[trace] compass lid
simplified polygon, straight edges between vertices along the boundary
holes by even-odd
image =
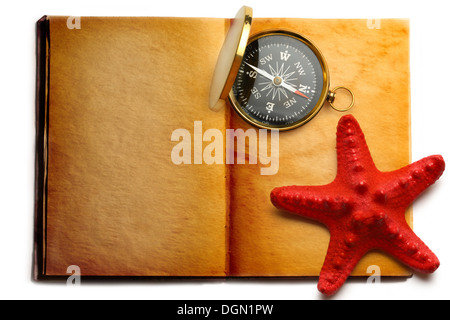
[[[218,111],[223,108],[223,107],[237,75],[247,45],[252,19],[252,8],[244,5],[238,12],[235,17],[231,22],[230,28],[228,32],[218,58],[215,68],[211,84],[209,106],[211,110]]]

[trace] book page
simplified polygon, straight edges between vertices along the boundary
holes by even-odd
[[[275,187],[293,185],[323,185],[332,182],[336,175],[336,129],[338,121],[343,114],[335,111],[326,104],[317,116],[305,125],[295,130],[279,133],[279,169],[274,175],[261,175],[261,169],[268,166],[260,163],[252,164],[231,165],[230,212],[231,219],[230,250],[230,274],[236,276],[318,276],[325,258],[329,241],[329,233],[325,226],[313,221],[276,209],[270,201],[270,192]],[[376,166],[382,171],[395,170],[410,163],[410,103],[409,70],[409,24],[407,20],[381,20],[379,29],[367,20],[265,19],[255,19],[252,28],[252,34],[264,30],[281,28],[301,33],[318,46],[327,61],[330,72],[331,88],[341,85],[351,88],[356,98],[356,105],[348,112],[355,116],[363,131]],[[392,258],[377,251],[366,255],[355,268],[353,275],[371,275],[367,268],[371,265],[379,265],[382,275],[408,276],[411,272]],[[252,129],[232,111],[231,128]],[[413,222],[410,208],[406,214],[408,224]],[[336,104],[346,105],[345,97],[337,99]],[[247,152],[252,153],[248,145]],[[275,150],[273,144],[269,149]]]
[[[78,265],[82,276],[224,276],[227,271],[227,209],[226,164],[207,165],[196,163],[202,154],[202,136],[195,132],[194,124],[200,125],[200,132],[212,127],[223,133],[226,125],[225,111],[214,113],[208,109],[209,86],[217,57],[225,35],[226,23],[225,19],[153,18],[119,18],[51,17],[50,22],[48,140],[48,188],[44,250],[45,275],[66,275],[67,266]]]

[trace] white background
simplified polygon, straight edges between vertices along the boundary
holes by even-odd
[[[0,173],[0,299],[324,299],[316,288],[317,280],[276,281],[271,280],[257,281],[179,281],[111,283],[82,283],[81,287],[68,287],[63,283],[36,283],[31,280],[32,259],[34,194],[35,90],[35,23],[42,15],[99,16],[171,16],[232,18],[243,3],[254,8],[254,17],[345,18],[409,18],[411,29],[411,88],[413,161],[432,154],[442,154],[445,160],[450,161],[450,124],[448,120],[450,106],[448,83],[450,64],[448,40],[449,28],[447,1],[394,1],[390,0],[354,1],[330,1],[326,0],[304,1],[216,1],[109,1],[75,0],[70,2],[41,0],[37,1],[5,1],[1,3],[0,98]],[[450,196],[450,172],[445,172],[440,180],[414,203],[414,230],[441,260],[441,266],[434,274],[426,276],[417,274],[405,281],[391,281],[383,279],[379,285],[370,285],[360,280],[349,280],[332,299],[449,299],[450,265],[449,233],[450,212],[447,200]]]

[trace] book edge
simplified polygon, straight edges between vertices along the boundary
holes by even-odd
[[[35,143],[35,182],[34,227],[33,280],[40,280],[45,274],[46,233],[45,228],[45,210],[47,190],[47,146],[48,106],[49,62],[49,17],[45,15],[36,22],[36,73],[35,128],[36,132]]]

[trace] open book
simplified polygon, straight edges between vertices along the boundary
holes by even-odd
[[[239,118],[228,106],[220,112],[209,111],[208,104],[210,84],[217,58],[230,24],[230,19],[201,18],[108,17],[44,17],[38,22],[37,39],[38,64],[37,101],[36,214],[35,277],[39,279],[55,276],[67,276],[67,267],[77,265],[83,276],[169,276],[222,277],[226,276],[279,277],[318,276],[327,250],[329,234],[325,226],[276,209],[270,202],[270,191],[275,187],[287,185],[319,185],[331,182],[336,174],[335,134],[337,122],[342,115],[326,105],[312,121],[300,128],[277,134],[254,128]],[[348,20],[274,19],[254,19],[251,32],[280,28],[296,31],[311,39],[322,51],[330,68],[331,86],[344,85],[352,89],[357,103],[351,111],[362,127],[377,167],[383,171],[395,170],[410,162],[409,24],[406,20]],[[405,276],[411,273],[399,263],[384,254],[373,252],[363,258],[354,271],[354,275],[370,275],[369,266],[378,265],[382,275]],[[247,136],[245,148],[237,150],[238,138],[226,139],[239,129]],[[406,214],[408,222],[413,223],[410,208]]]

